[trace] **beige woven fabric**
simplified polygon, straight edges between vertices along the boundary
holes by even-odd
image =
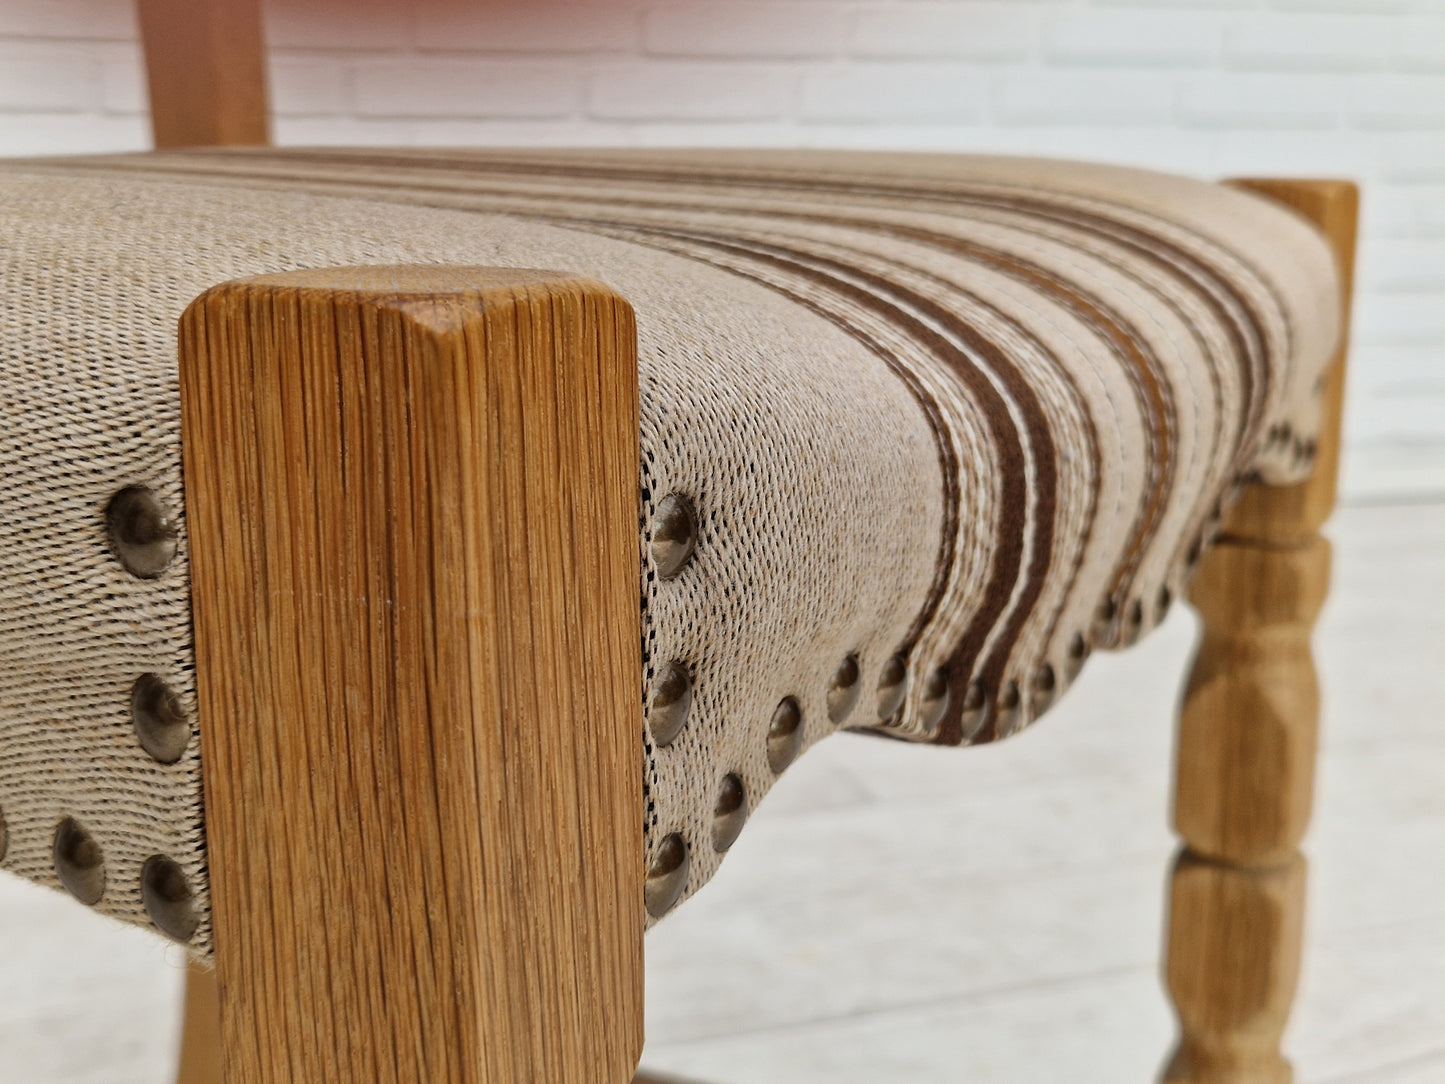
[[[776,779],[766,751],[770,718],[787,697],[801,709],[804,746],[846,726],[946,744],[1009,735],[1055,701],[1091,649],[1129,642],[1160,619],[1240,477],[1289,482],[1309,469],[1321,373],[1339,333],[1338,280],[1323,238],[1293,215],[1242,191],[1138,171],[1048,161],[922,156],[628,152],[558,153],[300,151],[156,155],[11,163],[0,169],[0,477],[0,811],[8,838],[3,868],[53,886],[56,825],[70,816],[88,832],[105,860],[104,913],[145,924],[140,869],[153,854],[174,858],[207,913],[198,739],[169,767],[142,749],[130,718],[130,688],[140,674],[159,674],[195,712],[173,329],[183,307],[208,286],[237,276],[315,266],[412,262],[536,267],[581,272],[612,284],[637,308],[641,357],[644,523],[668,494],[685,495],[697,511],[699,546],[678,578],[660,581],[642,533],[646,690],[674,659],[690,673],[694,700],[678,740],[659,749],[639,720],[649,854],[676,833],[690,849],[689,894],[708,879],[723,857],[710,845],[715,796],[731,773],[754,808]],[[158,579],[135,579],[108,546],[103,513],[113,493],[131,484],[151,487],[180,521],[179,556]],[[829,719],[828,690],[848,659],[857,662],[857,703],[840,723]],[[880,680],[897,657],[908,682],[901,708],[880,719]],[[205,956],[211,935],[204,918],[189,945]]]

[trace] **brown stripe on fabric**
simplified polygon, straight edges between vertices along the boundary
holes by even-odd
[[[961,378],[987,406],[980,414],[1002,464],[996,481],[1002,491],[1000,508],[1023,507],[1026,493],[1025,458],[1017,429],[1013,429],[1005,401],[985,375],[942,335],[898,307],[835,275],[800,262],[786,248],[768,252],[740,245],[729,239],[660,228],[647,228],[628,223],[616,223],[617,235],[642,243],[638,238],[649,235],[659,240],[685,241],[768,265],[848,299],[859,308],[875,313],[929,350]],[[983,622],[983,634],[990,630],[1012,594],[1021,564],[1023,524],[1020,520],[1018,532],[998,537],[994,565],[996,572],[985,591],[981,608],[995,619]],[[931,593],[916,622],[912,640],[936,613],[943,592],[941,582]],[[868,335],[850,322],[844,312],[824,309],[820,311],[852,335]],[[969,674],[953,674],[953,705],[961,705],[962,688]],[[714,265],[742,275],[778,291],[776,282],[723,265]],[[954,539],[950,539],[947,563],[939,562],[945,573],[952,571]],[[1000,419],[1008,419],[1007,440],[999,433]],[[808,299],[783,291],[789,298],[806,304]],[[832,270],[852,270],[835,264]],[[680,252],[674,246],[664,246],[669,251]],[[954,730],[960,729],[954,712]],[[681,255],[694,255],[684,247]],[[956,507],[951,517],[956,520],[959,511]]]
[[[854,339],[885,364],[909,390],[927,419],[936,444],[943,483],[942,535],[932,580],[924,604],[911,623],[899,651],[910,653],[929,622],[935,616],[952,569],[958,539],[960,510],[959,463],[937,401],[912,371],[898,356],[864,329],[847,320],[842,313],[827,308],[808,297],[786,289],[770,279],[728,263],[702,259],[708,265],[752,281],[817,314]],[[723,240],[641,228],[631,224],[618,224],[612,229],[599,222],[603,234],[693,259],[700,259],[691,247],[661,243],[668,240],[688,240],[715,250],[749,257],[830,289],[835,284],[824,276],[810,273],[780,256],[767,256]]]
[[[1149,443],[1146,453],[1146,494],[1129,535],[1124,560],[1117,565],[1109,590],[1113,595],[1132,583],[1141,562],[1160,526],[1176,483],[1177,456],[1172,436],[1177,427],[1177,407],[1166,372],[1155,354],[1143,346],[1144,338],[1127,333],[1124,316],[1034,263],[995,248],[950,235],[894,223],[882,224],[856,219],[816,214],[793,214],[789,218],[868,233],[907,238],[925,246],[960,255],[1034,287],[1093,329],[1115,354],[1134,389]],[[957,284],[918,268],[909,268],[914,273],[927,278],[989,310],[1050,357],[1050,353],[1027,328]],[[1097,432],[1091,412],[1083,410],[1092,458],[1097,462]],[[1091,493],[1085,544],[1092,537],[1097,493]],[[1173,303],[1151,289],[1163,304]],[[1181,314],[1181,324],[1191,325]]]
[[[1028,327],[972,291],[927,270],[900,263],[892,259],[874,256],[879,260],[899,266],[937,285],[941,290],[965,298],[971,304],[988,312],[1020,338],[1034,346],[1037,356],[1050,360],[1063,385],[1069,390],[1082,420],[1085,443],[1084,457],[1092,469],[1084,517],[1087,527],[1074,554],[1066,582],[1075,584],[1098,520],[1099,480],[1103,465],[1095,420],[1075,378],[1047,345]],[[929,247],[975,256],[972,250],[987,251],[984,246],[969,244],[924,230],[902,231],[888,230],[892,236],[905,236]],[[1064,284],[1036,268],[1039,275],[1055,287],[1062,304],[1090,326],[1096,326],[1092,317],[1100,311],[1089,307],[1082,295],[1065,288]],[[1037,287],[1040,283],[1026,272],[1030,265],[1009,259],[998,251],[996,269]],[[1056,609],[1050,616],[1043,638],[1044,643],[1052,642],[1063,609]],[[1172,447],[1166,447],[1160,454],[1172,462]],[[1079,306],[1070,305],[1068,301],[1077,301]]]
[[[1086,295],[1044,269],[1004,251],[945,235],[937,242],[931,232],[896,226],[889,231],[899,237],[925,232],[930,240],[983,263],[994,263],[1007,272],[1015,269],[1022,279],[1044,290],[1053,290],[1057,299],[1108,341],[1140,396],[1140,408],[1146,418],[1152,414],[1146,395],[1151,390],[1164,398],[1163,432],[1167,436],[1177,428],[1178,399],[1155,352],[1145,349],[1146,337],[1126,331],[1127,318],[1114,307],[1101,304],[1095,295]],[[1136,520],[1137,527],[1131,534],[1125,559],[1120,563],[1108,591],[1121,599],[1133,592],[1139,566],[1152,545],[1178,482],[1177,443],[1159,444],[1157,428],[1148,433],[1163,463],[1164,487],[1149,484],[1147,508]],[[1203,357],[1214,357],[1198,326],[1169,295],[1125,267],[1115,264],[1113,269],[1156,298],[1159,304],[1175,314]],[[1217,316],[1227,332],[1233,328],[1217,298],[1202,289],[1192,278],[1172,277],[1181,282]],[[1216,413],[1224,417],[1224,398],[1215,365],[1203,367],[1210,377]],[[1217,425],[1208,431],[1212,446],[1205,458],[1215,462],[1213,451],[1224,438]],[[1249,381],[1247,369],[1241,375],[1242,387],[1259,387],[1263,383]],[[1238,418],[1240,435],[1247,433],[1248,418]],[[1180,540],[1178,549],[1187,550],[1191,539]],[[1173,272],[1172,266],[1160,260],[1159,265]],[[1147,376],[1147,381],[1131,379],[1136,375]]]
[[[1072,392],[1083,426],[1085,444],[1084,457],[1091,465],[1092,477],[1088,486],[1084,518],[1088,525],[1066,575],[1066,583],[1074,585],[1098,515],[1099,479],[1102,461],[1094,419],[1071,374],[1062,366],[1048,346],[1024,325],[975,293],[927,270],[870,252],[868,256],[871,260],[892,266],[937,285],[942,293],[952,294],[989,313],[993,318],[1034,347],[1036,356],[1053,360],[1055,369],[1064,385]],[[751,252],[763,248],[776,251],[776,244],[750,236],[744,240],[739,234],[729,234],[728,239],[734,243],[746,243]],[[1062,611],[1061,606],[1049,614],[1042,642],[1049,643],[1057,630]],[[789,251],[806,253],[809,259],[827,259],[811,249],[795,249]],[[868,274],[854,264],[840,264],[859,277]],[[699,231],[689,230],[687,236],[697,236]],[[888,279],[895,288],[900,288],[896,280]],[[1063,597],[1066,603],[1070,593],[1066,590]],[[1151,494],[1158,487],[1150,485]],[[883,281],[870,278],[870,282]]]
[[[850,265],[780,245],[738,246],[733,240],[680,229],[646,228],[619,222],[619,228],[687,240],[769,262],[846,298],[858,307],[877,314],[926,347],[970,388],[982,408],[980,414],[995,438],[1007,433],[1012,439],[994,443],[1000,460],[1000,527],[990,574],[978,608],[956,645],[949,663],[951,702],[938,739],[940,744],[958,744],[962,739],[962,704],[967,684],[976,678],[995,691],[1000,687],[1010,651],[1041,590],[1052,553],[1057,494],[1057,468],[1051,430],[1030,384],[995,343],[930,299],[889,280],[865,274]],[[1013,425],[1007,401],[963,349],[900,306],[885,299],[890,294],[944,329],[986,361],[995,378],[1007,389],[1026,423],[1023,432]],[[1033,450],[1036,484],[1030,515],[1024,439]],[[1020,581],[1026,532],[1031,521],[1035,530],[1029,565]],[[980,659],[988,634],[998,630],[1001,618],[1004,624],[992,650]],[[996,737],[992,719],[976,742]],[[848,280],[863,278],[875,292],[867,291]],[[1018,605],[1008,607],[1018,588]]]
[[[889,227],[889,233],[963,256],[1033,286],[1095,331],[1117,357],[1134,390],[1148,441],[1146,452],[1146,492],[1130,532],[1124,558],[1118,565],[1108,590],[1115,594],[1132,581],[1163,519],[1176,483],[1176,452],[1177,406],[1164,369],[1154,352],[1145,348],[1143,337],[1129,334],[1124,328],[1125,318],[1114,309],[1036,264],[995,248],[952,236],[896,224]],[[1097,462],[1097,435],[1091,414],[1085,410],[1091,447]],[[1092,539],[1094,505],[1090,504],[1090,528],[1085,540]]]
[[[1069,216],[1042,213],[1035,209],[1019,207],[1019,213],[1077,228],[1118,245],[1142,260],[1169,273],[1174,280],[1184,284],[1211,310],[1229,338],[1244,394],[1241,398],[1239,410],[1240,432],[1246,433],[1259,425],[1265,404],[1258,391],[1264,384],[1267,365],[1263,321],[1246,296],[1227,279],[1214,271],[1187,251],[1157,236],[1128,228],[1128,236],[1121,236],[1121,229],[1100,228],[1096,223],[1113,221],[1099,218],[1088,225]],[[1215,289],[1232,298],[1245,319],[1243,325],[1234,310],[1221,301]],[[1173,255],[1165,256],[1155,249],[1155,244]],[[1193,332],[1193,322],[1185,321]]]
[[[1212,314],[1236,349],[1235,354],[1243,363],[1240,372],[1241,388],[1259,387],[1263,381],[1253,381],[1244,353],[1245,345],[1237,324],[1225,306],[1197,277],[1188,274],[1163,257],[1145,250],[1134,250],[1134,254],[1160,269]],[[1180,326],[1193,341],[1201,358],[1216,357],[1198,324],[1171,295],[1124,263],[1109,263],[1112,269],[1155,299],[1178,318]],[[1109,316],[1108,328],[1102,327],[1086,313],[1075,309],[1076,315],[1114,342],[1116,357],[1119,353],[1120,335],[1126,348],[1146,342],[1143,336],[1126,335],[1121,327],[1127,320],[1114,307],[1098,306],[1093,312],[1105,311]],[[986,253],[995,253],[1005,265],[1030,267],[1029,280],[1042,269],[1007,252],[944,234],[949,247],[967,246],[979,262],[989,262]],[[1218,366],[1210,364],[1202,367],[1209,379],[1216,416],[1223,420],[1226,406]],[[1111,587],[1111,593],[1120,593],[1133,576],[1143,555],[1143,549],[1130,546],[1136,551],[1122,566]],[[1224,429],[1218,425],[1209,428],[1210,446],[1201,456],[1209,462],[1217,462],[1214,452],[1224,441]],[[1240,415],[1237,421],[1240,435],[1248,433],[1248,399],[1241,397]],[[1009,222],[1006,227],[1020,230],[1045,239],[1058,240],[1051,235],[1033,230],[1028,225]],[[878,224],[877,228],[899,236],[908,236],[914,228]],[[1152,351],[1148,351],[1152,367],[1163,372]],[[1177,414],[1177,396],[1170,395],[1171,408]],[[1087,304],[1088,295],[1069,290]],[[1187,549],[1190,540],[1186,538],[1180,541],[1180,550]],[[1135,368],[1131,366],[1124,370],[1132,375]],[[1051,281],[1063,283],[1054,276],[1048,276]],[[1171,460],[1177,465],[1177,456]]]

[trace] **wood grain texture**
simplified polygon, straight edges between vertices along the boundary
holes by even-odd
[[[158,148],[267,145],[271,140],[261,0],[137,0],[140,30],[147,75],[154,140]]]
[[[642,865],[637,373],[633,316],[627,303],[600,283],[551,272],[465,268],[351,268],[269,276],[224,284],[203,294],[182,317],[180,353],[187,501],[215,944],[227,1084],[321,1081],[450,1084],[630,1080],[642,1044]]]
[[[1201,563],[1190,597],[1202,617],[1203,633],[1184,696],[1179,728],[1174,823],[1184,843],[1172,875],[1166,978],[1181,1024],[1181,1040],[1164,1073],[1167,1084],[1287,1084],[1294,1076],[1279,1047],[1298,981],[1307,865],[1298,848],[1311,816],[1320,692],[1309,640],[1329,586],[1330,548],[1318,532],[1334,505],[1346,348],[1343,340],[1324,389],[1326,414],[1314,476],[1295,487],[1250,486],[1226,519],[1220,543]],[[1340,260],[1348,314],[1358,197],[1355,186],[1342,182],[1250,181],[1236,182],[1289,204],[1322,228]]]
[[[221,1068],[222,1062],[219,1022],[219,1003],[214,970],[192,963],[188,969],[185,984],[184,1026],[177,1084],[222,1084]],[[632,1084],[703,1084],[699,1081],[641,1071],[633,1079]]]

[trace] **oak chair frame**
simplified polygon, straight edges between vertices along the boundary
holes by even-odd
[[[549,1080],[625,1084],[642,1044],[642,909],[636,503],[636,354],[631,309],[602,283],[508,269],[321,270],[216,286],[182,320],[180,366],[217,969],[190,971],[180,1084],[283,1084],[305,1080],[496,1084]],[[1279,1046],[1298,980],[1306,864],[1298,849],[1310,816],[1320,694],[1309,639],[1328,587],[1329,545],[1318,532],[1335,504],[1347,335],[1326,379],[1326,418],[1312,478],[1294,487],[1247,486],[1190,592],[1205,625],[1180,712],[1174,825],[1183,842],[1172,872],[1165,973],[1182,1034],[1161,1078],[1169,1084],[1286,1084],[1293,1076]],[[139,0],[157,146],[265,144],[269,138],[259,0]],[[1348,315],[1359,194],[1349,182],[1257,179],[1232,182],[1290,206],[1324,232],[1340,266]],[[297,838],[330,839],[325,853],[297,853]]]

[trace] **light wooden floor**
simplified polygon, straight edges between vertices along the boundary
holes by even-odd
[[[649,1066],[716,1084],[1143,1083],[1168,1045],[1171,1023],[1156,977],[1163,878],[1172,841],[1165,830],[1171,711],[1192,635],[1192,617],[1180,610],[1152,640],[1124,656],[1094,660],[1077,688],[1036,728],[998,747],[955,753],[855,737],[828,741],[798,764],[765,804],[713,885],[648,937]],[[1320,628],[1328,702],[1318,812],[1310,842],[1313,900],[1300,1005],[1289,1040],[1303,1084],[1438,1084],[1445,1079],[1445,640],[1445,505],[1348,507],[1335,520],[1338,590]],[[180,952],[9,878],[0,879],[0,1081],[52,1084],[161,1084],[171,1073]]]

